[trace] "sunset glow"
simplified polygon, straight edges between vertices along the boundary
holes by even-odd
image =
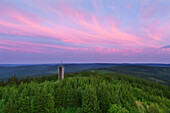
[[[123,62],[137,62],[141,63],[152,62],[170,63],[170,1],[168,0],[115,0],[42,0],[1,0],[0,7],[0,63],[57,63],[62,59],[65,63],[70,62],[110,62],[114,63]]]

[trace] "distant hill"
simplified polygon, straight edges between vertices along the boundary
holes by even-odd
[[[141,78],[148,80],[156,81],[156,82],[168,85],[170,85],[170,67],[154,67],[150,66],[134,65],[127,65],[123,66],[119,66],[108,68],[101,68],[97,70],[101,70],[110,71],[117,73],[120,73],[136,77]]]
[[[38,65],[0,65],[0,79],[5,79],[5,80],[9,78],[9,77],[14,75],[15,73],[16,75],[16,76],[20,78],[23,77],[27,76],[27,75],[35,77],[36,76],[49,75],[56,74],[58,70],[58,68],[57,70],[58,64],[40,64]],[[95,69],[100,68],[106,68],[121,65],[119,64],[63,64],[65,67],[65,71],[66,73],[71,72],[77,72],[85,70]]]
[[[146,79],[147,80],[152,80],[158,82],[158,83],[167,84],[169,85],[170,79],[170,64],[131,64],[125,63],[121,64],[107,63],[91,63],[83,64],[79,63],[81,64],[63,64],[65,67],[65,72],[67,73],[74,72],[78,72],[86,70],[90,70],[97,69],[108,71],[125,74],[128,75]],[[56,74],[58,70],[58,68],[57,70],[58,64],[16,64],[0,64],[0,79],[2,79],[6,80],[10,77],[16,74],[17,77],[20,78],[25,77],[28,75],[33,77],[37,77],[39,76]]]

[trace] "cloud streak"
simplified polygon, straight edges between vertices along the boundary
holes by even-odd
[[[170,16],[167,10],[170,10],[167,6],[170,2],[163,2],[158,0],[154,3],[150,4],[150,0],[146,1],[134,2],[127,1],[127,5],[120,1],[108,1],[104,4],[101,0],[99,1],[94,0],[89,2],[83,0],[76,3],[65,0],[66,1],[55,1],[51,0],[47,2],[43,1],[38,2],[30,1],[24,1],[12,2],[8,0],[0,4],[0,23],[0,50],[20,51],[25,52],[42,53],[46,54],[51,52],[55,53],[57,51],[64,52],[66,53],[70,51],[75,52],[83,52],[87,53],[90,52],[107,54],[111,57],[113,53],[116,54],[121,54],[133,56],[135,54],[145,54],[148,49],[160,51],[170,51],[159,49],[161,48],[165,48],[164,45],[168,45],[170,41],[169,39],[170,35],[168,29],[169,31],[170,22],[169,20]],[[60,45],[55,44],[41,43],[40,39],[41,40],[46,40],[57,41],[61,43]],[[30,41],[13,40],[13,36],[17,36],[21,38],[26,36]],[[4,34],[10,38],[7,39],[1,38]],[[129,8],[128,11],[120,7],[125,6]],[[32,37],[36,40],[36,43],[31,41]],[[162,7],[159,7],[159,4],[162,4]],[[152,55],[157,54],[155,51]],[[134,10],[137,12],[132,12]],[[131,17],[128,15],[131,14]]]
[[[165,45],[167,46],[160,47],[163,48],[170,48],[170,45]]]

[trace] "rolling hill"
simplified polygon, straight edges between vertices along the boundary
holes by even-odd
[[[169,83],[170,81],[170,65],[168,64],[130,64],[124,63],[125,64],[120,64],[96,63],[91,63],[89,64],[63,64],[65,68],[65,73],[79,72],[87,70],[96,70],[94,69],[101,70],[107,72],[109,71],[115,73],[121,73],[127,75],[145,79],[155,81],[162,84],[170,85]],[[1,64],[0,67],[0,79],[4,79],[5,81],[10,77],[14,75],[15,75],[19,78],[25,77],[28,75],[32,77],[37,77],[45,75],[52,75],[57,73],[58,71],[57,66],[58,68],[58,64],[41,64],[33,65],[29,64],[6,65],[8,64],[4,65]]]
[[[148,80],[154,81],[160,83],[168,85],[170,85],[170,67],[156,67],[150,66],[134,65],[127,65],[123,66],[119,66],[108,68],[101,68],[97,70],[101,70],[108,71],[116,73],[121,73],[126,75],[133,76],[138,78],[142,78]]]

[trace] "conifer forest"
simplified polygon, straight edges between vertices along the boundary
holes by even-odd
[[[9,78],[8,81],[0,81],[0,113],[170,113],[170,90],[169,86],[162,85],[157,83],[131,77],[120,74],[113,73],[111,74],[103,73],[96,71],[84,71],[77,73],[69,73],[65,76],[64,80],[57,82],[58,75],[46,76],[34,78],[30,78],[28,75],[26,78],[19,79],[15,76]]]

